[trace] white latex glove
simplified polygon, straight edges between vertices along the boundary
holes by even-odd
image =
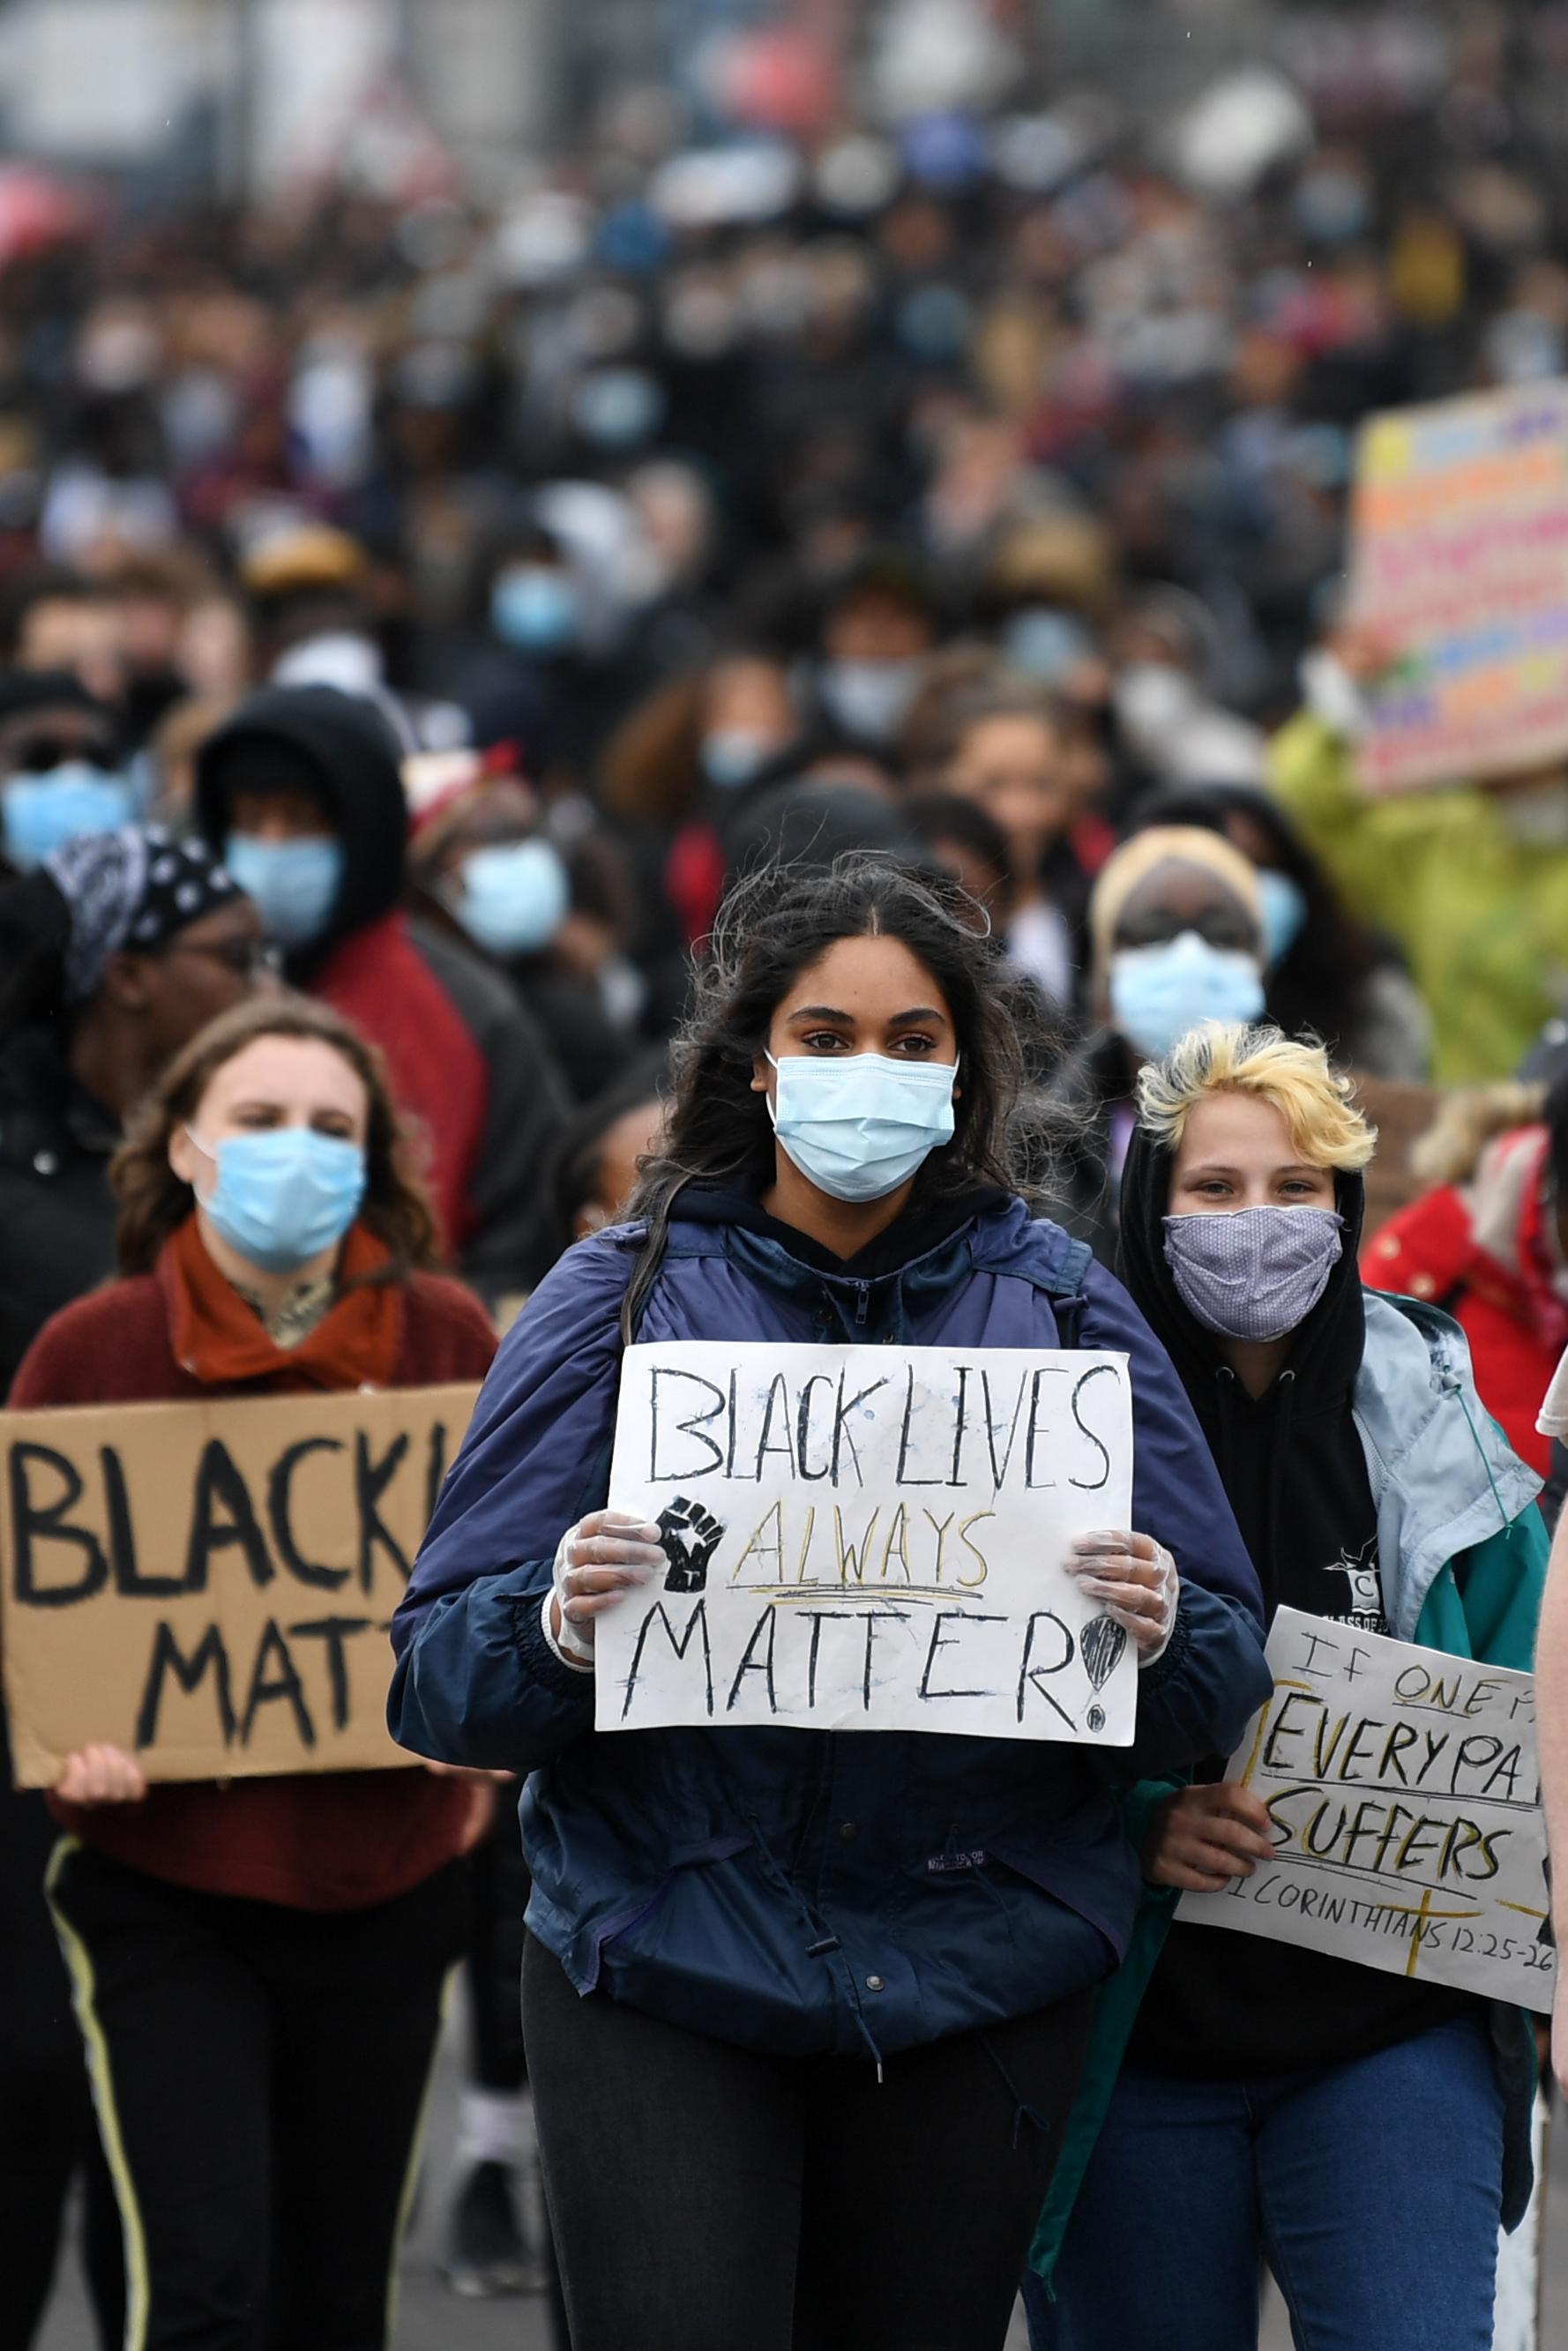
[[[1129,1531],[1106,1531],[1076,1537],[1063,1563],[1069,1573],[1077,1578],[1086,1596],[1100,1603],[1112,1619],[1124,1626],[1135,1644],[1140,1669],[1155,1662],[1166,1649],[1174,1626],[1180,1589],[1179,1576],[1173,1556],[1152,1537]]]
[[[549,1645],[569,1661],[591,1669],[594,1658],[593,1620],[624,1593],[668,1567],[656,1526],[632,1514],[606,1510],[590,1514],[563,1534],[554,1560],[552,1591],[545,1597],[543,1623]]]

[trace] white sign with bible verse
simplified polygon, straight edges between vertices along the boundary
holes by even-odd
[[[1130,1524],[1133,1420],[1126,1356],[1067,1351],[684,1343],[637,1344],[625,1353],[611,1484],[610,1505],[657,1522],[670,1566],[598,1619],[597,1727],[764,1725],[823,1729],[911,1729],[1126,1746],[1134,1735],[1137,1667],[1131,1639],[1067,1574],[1061,1562],[1075,1534]]]
[[[1275,1855],[1221,1893],[1185,1893],[1176,1916],[1316,1949],[1421,1980],[1437,1980],[1540,2011],[1551,2010],[1555,1973],[1545,1834],[1536,1757],[1533,1677],[1467,1660],[1281,1608],[1267,1644],[1275,1686],[1226,1772],[1261,1798],[1271,1820]]]

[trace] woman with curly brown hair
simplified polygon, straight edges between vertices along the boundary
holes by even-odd
[[[235,2350],[262,2342],[371,2351],[385,2341],[392,2266],[447,1970],[461,1945],[463,1903],[457,1862],[477,1827],[476,1789],[420,1769],[148,1786],[136,1761],[114,1747],[89,1745],[68,1760],[50,1801],[67,1833],[51,1863],[49,1893],[71,1970],[127,2245],[128,2343]],[[27,1408],[416,1385],[480,1378],[495,1349],[488,1321],[468,1292],[435,1273],[432,1212],[408,1172],[380,1060],[340,1017],[320,1005],[279,996],[246,1004],[210,1025],[172,1062],[116,1158],[120,1278],[55,1315],[25,1357],[9,1402]]]

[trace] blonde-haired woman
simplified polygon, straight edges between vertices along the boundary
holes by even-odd
[[[1251,2351],[1258,2339],[1258,2275],[1266,2259],[1286,2295],[1297,2346],[1325,2351],[1488,2351],[1498,2224],[1518,2220],[1528,2192],[1531,2051],[1521,2017],[1464,1993],[1273,1940],[1168,1919],[1180,1888],[1222,1889],[1271,1853],[1267,1812],[1215,1759],[1190,1785],[1145,1782],[1136,1792],[1151,1896],[1142,1970],[1127,1967],[1101,2007],[1103,2043],[1128,2033],[1125,2060],[1064,2232],[1073,2184],[1061,2166],[1034,2255],[1059,2297],[1030,2288],[1036,2351],[1117,2351],[1157,2339],[1165,2351]],[[1323,1052],[1268,1027],[1207,1023],[1143,1070],[1122,1191],[1121,1277],[1168,1353],[1199,1418],[1260,1578],[1270,1614],[1281,1605],[1502,1667],[1529,1667],[1546,1552],[1534,1474],[1513,1456],[1478,1401],[1462,1332],[1436,1308],[1364,1290],[1356,1270],[1364,1168],[1375,1140]]]

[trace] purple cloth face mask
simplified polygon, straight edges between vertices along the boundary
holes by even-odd
[[[1166,1217],[1164,1223],[1166,1258],[1180,1299],[1197,1322],[1216,1335],[1257,1342],[1277,1341],[1298,1328],[1322,1295],[1333,1269],[1343,1254],[1343,1217],[1325,1208],[1265,1206],[1249,1209]]]

